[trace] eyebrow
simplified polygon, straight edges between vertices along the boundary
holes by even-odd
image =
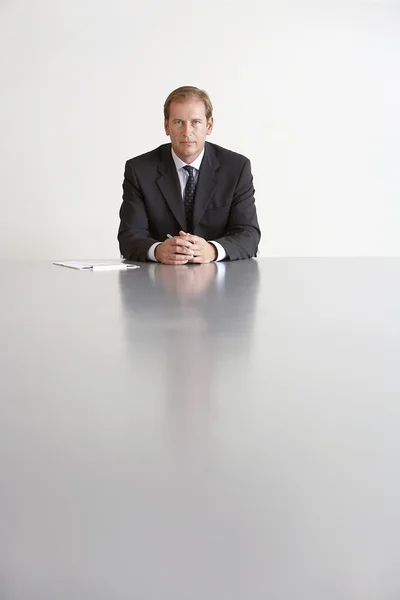
[[[183,121],[185,120],[177,117],[172,119],[174,120],[172,121]],[[202,121],[202,118],[198,117],[194,117],[194,118],[188,120],[197,120]]]

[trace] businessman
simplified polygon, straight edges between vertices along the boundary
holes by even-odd
[[[123,200],[120,210],[120,222],[118,237],[121,254],[125,259],[140,261],[155,261],[165,264],[180,265],[190,263],[209,263],[215,261],[244,259],[256,256],[260,235],[254,197],[254,190],[250,162],[246,157],[206,141],[213,128],[212,104],[207,93],[195,87],[187,86],[174,90],[164,103],[164,128],[171,142],[127,161],[123,184]]]

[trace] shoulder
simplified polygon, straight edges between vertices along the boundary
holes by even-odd
[[[246,156],[213,143],[207,142],[206,143],[207,152],[213,155],[213,157],[219,161],[221,165],[228,164],[232,167],[232,166],[243,167],[245,163],[249,163],[249,159]]]
[[[140,168],[146,166],[146,167],[159,164],[159,163],[171,147],[171,144],[167,143],[160,146],[152,150],[127,160],[127,165],[131,165],[135,168]]]

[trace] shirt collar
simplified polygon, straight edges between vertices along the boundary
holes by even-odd
[[[174,161],[177,171],[187,165],[187,164],[178,157],[171,146],[172,157]],[[197,170],[199,170],[201,165],[202,160],[204,155],[205,150],[204,147],[201,153],[189,166],[193,167]]]

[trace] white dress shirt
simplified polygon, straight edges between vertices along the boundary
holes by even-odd
[[[172,156],[176,168],[181,189],[182,199],[183,202],[185,188],[189,175],[189,173],[183,168],[186,166],[190,166],[194,168],[194,173],[195,184],[197,181],[201,164],[204,154],[204,149],[198,157],[189,165],[183,161],[177,156],[172,147],[171,148]],[[217,248],[217,256],[216,261],[221,261],[226,257],[226,253],[222,245],[215,241],[209,241]],[[152,245],[148,251],[148,259],[153,261],[158,262],[155,256],[155,248],[162,242],[157,242]]]

